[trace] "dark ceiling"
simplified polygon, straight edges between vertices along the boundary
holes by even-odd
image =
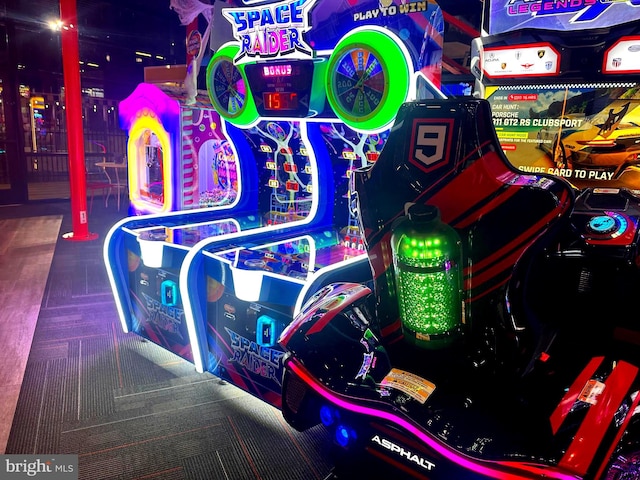
[[[75,0],[80,36],[81,59],[104,66],[103,73],[105,81],[119,77],[128,79],[121,87],[125,91],[130,88],[129,84],[142,81],[142,67],[147,65],[178,64],[185,62],[185,27],[181,25],[178,14],[172,10],[170,0]],[[0,21],[6,16],[17,24],[24,35],[17,46],[20,65],[26,70],[37,71],[36,76],[53,75],[60,70],[59,35],[48,28],[47,21],[60,16],[60,0],[6,0],[4,8],[0,5]],[[482,0],[437,0],[443,12],[445,27],[443,59],[443,75],[468,75],[470,43],[472,39],[478,36],[483,4]],[[140,50],[152,53],[153,59],[145,59],[146,64],[135,63],[135,52]],[[211,3],[215,0],[196,0],[202,3]],[[42,55],[33,55],[38,51]]]

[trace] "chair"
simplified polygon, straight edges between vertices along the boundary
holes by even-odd
[[[105,145],[97,142],[92,142],[100,148],[103,155],[100,162],[95,163],[96,170],[87,171],[87,192],[91,193],[89,208],[91,212],[95,191],[100,190],[105,199],[105,207],[108,207],[108,203],[109,197],[113,194],[116,196],[118,212],[120,209],[122,195],[128,192],[128,184],[127,165],[124,157],[122,161],[107,161],[107,150]]]
[[[127,166],[125,162],[105,162],[101,164],[105,175],[108,178],[109,182],[107,193],[105,199],[105,207],[108,207],[108,203],[109,197],[113,194],[116,199],[118,212],[120,210],[121,202],[124,195],[128,194],[129,189],[128,184]]]
[[[95,170],[97,169],[87,169],[86,174],[86,191],[90,198],[89,207],[89,212],[92,211],[93,200],[96,193],[99,191],[102,196],[105,196],[111,187],[111,183],[110,178],[106,175],[103,169]]]
[[[457,230],[462,242],[465,319],[477,333],[492,330],[503,332],[505,340],[499,348],[514,348],[514,358],[526,359],[525,348],[532,350],[535,335],[541,331],[540,322],[531,315],[531,307],[525,303],[523,290],[529,283],[522,280],[534,256],[557,237],[557,233],[568,221],[574,202],[574,190],[565,180],[547,175],[523,175],[512,167],[500,146],[492,121],[489,102],[478,99],[453,99],[449,100],[409,102],[402,106],[380,157],[369,168],[355,171],[352,180],[374,279],[376,310],[382,335],[388,344],[402,345],[403,332],[393,274],[394,270],[391,237],[399,218],[403,218],[410,203],[438,206],[444,222]]]

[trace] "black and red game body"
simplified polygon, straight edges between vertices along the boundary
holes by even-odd
[[[315,294],[280,338],[286,353],[282,411],[289,423],[301,430],[322,422],[336,434],[337,452],[346,452],[346,457],[364,453],[362,468],[374,461],[410,478],[441,479],[492,478],[615,479],[636,478],[640,471],[637,417],[640,353],[634,294],[639,288],[636,211],[640,203],[632,191],[579,191],[559,177],[519,172],[505,158],[492,127],[489,103],[477,98],[406,103],[402,108],[377,163],[353,174],[353,189],[373,275],[373,284],[338,283],[327,286]],[[459,339],[446,345],[421,348],[404,339],[390,238],[395,224],[416,202],[436,206],[444,220],[459,233],[463,251],[463,308]],[[628,222],[608,229],[608,220],[596,218],[614,213]]]

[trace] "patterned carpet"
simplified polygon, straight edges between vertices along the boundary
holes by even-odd
[[[331,468],[328,458],[328,441],[322,428],[300,433],[287,426],[279,411],[207,373],[198,374],[192,365],[133,334],[122,333],[102,260],[102,244],[106,232],[123,214],[96,201],[89,217],[89,230],[98,234],[98,240],[74,242],[58,238],[6,450],[6,454],[79,454],[79,479],[104,479],[309,480],[326,478]],[[72,229],[68,202],[55,202],[3,209],[3,216],[63,215],[61,234]]]

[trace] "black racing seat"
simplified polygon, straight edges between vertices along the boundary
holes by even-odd
[[[514,348],[521,349],[522,335],[529,330],[521,302],[513,292],[519,287],[511,282],[517,270],[555,237],[553,233],[566,224],[574,202],[573,188],[564,180],[549,175],[521,173],[511,165],[501,149],[493,126],[489,103],[485,99],[462,99],[410,102],[402,106],[381,155],[373,166],[355,172],[352,178],[360,220],[373,274],[377,317],[381,335],[386,344],[393,344],[403,338],[392,271],[393,267],[390,241],[393,221],[406,214],[407,204],[420,203],[434,205],[439,208],[442,220],[456,229],[462,239],[463,259],[464,320],[470,337],[479,339],[487,332],[502,331]]]

